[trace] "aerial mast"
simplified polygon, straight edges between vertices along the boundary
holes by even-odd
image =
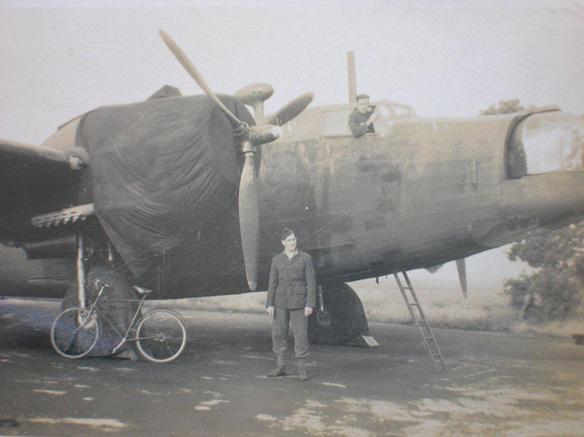
[[[354,55],[353,51],[349,51],[347,54],[348,82],[348,93],[349,103],[354,104],[356,100],[357,91],[356,84],[356,73],[355,66]]]

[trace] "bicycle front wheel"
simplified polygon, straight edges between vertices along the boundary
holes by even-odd
[[[167,363],[172,361],[178,357],[184,349],[186,344],[186,329],[180,315],[173,311],[168,309],[154,309],[145,313],[139,322],[136,331],[136,345],[139,352],[145,359],[157,363]]]
[[[71,359],[77,359],[85,356],[91,351],[98,341],[100,329],[96,313],[83,308],[74,307],[61,312],[57,317],[51,326],[50,337],[51,343],[56,352],[63,357]]]

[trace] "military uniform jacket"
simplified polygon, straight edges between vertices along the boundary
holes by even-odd
[[[360,137],[368,133],[373,133],[374,131],[373,123],[366,125],[366,123],[373,113],[374,113],[375,107],[373,106],[364,114],[360,112],[356,109],[350,114],[349,119],[349,126],[352,133],[354,137]]]
[[[297,309],[303,308],[307,306],[315,309],[316,303],[316,278],[311,256],[305,252],[300,251],[291,259],[284,253],[276,255],[272,260],[266,306],[273,306],[278,308]]]

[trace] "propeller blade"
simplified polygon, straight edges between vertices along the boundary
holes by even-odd
[[[296,98],[284,106],[279,111],[272,115],[268,118],[267,123],[272,125],[281,126],[287,123],[293,119],[301,113],[312,101],[314,97],[313,93],[308,92]]]
[[[171,37],[164,31],[160,28],[159,33],[161,38],[179,62],[207,95],[216,103],[226,116],[234,129],[240,127],[245,124],[235,116],[221,101],[214,93],[208,85],[200,73],[187,56]]]
[[[456,263],[459,279],[464,297],[466,299],[468,295],[467,284],[466,265],[464,257],[463,259],[460,259],[456,260]]]
[[[258,259],[259,249],[259,182],[255,177],[255,172],[254,157],[253,153],[246,153],[240,181],[239,192],[239,215],[244,263],[248,284],[251,291],[255,291],[257,286]]]

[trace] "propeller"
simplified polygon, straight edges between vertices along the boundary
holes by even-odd
[[[291,101],[274,114],[268,117],[267,123],[272,125],[281,126],[287,123],[294,118],[300,114],[312,101],[314,97],[313,93],[308,92],[298,97]]]
[[[257,180],[255,180],[255,151],[251,152],[249,141],[245,141],[242,145],[245,157],[239,186],[238,205],[239,210],[240,230],[246,275],[249,287],[251,291],[255,291],[257,284],[258,258],[260,241],[259,234],[259,185]]]
[[[265,122],[264,117],[264,113],[263,102],[273,95],[274,90],[271,85],[263,83],[254,83],[243,88],[235,92],[234,97],[235,97],[245,104],[253,107],[254,111],[254,118],[257,124]]]
[[[255,126],[250,126],[238,118],[225,106],[208,85],[201,74],[186,55],[171,37],[161,29],[159,33],[164,42],[179,62],[205,93],[209,96],[225,115],[232,127],[234,135],[239,139],[244,159],[239,188],[238,206],[244,263],[248,285],[252,292],[257,288],[257,278],[260,241],[259,232],[259,181],[256,177],[256,172],[259,167],[257,146],[270,142],[279,137],[279,127],[296,117],[309,105],[313,98],[312,92],[305,94],[291,101],[281,109],[265,123],[263,119],[263,109],[259,120],[262,124]],[[269,93],[270,89],[265,88],[264,93]]]
[[[207,95],[214,101],[227,117],[234,129],[240,128],[246,124],[238,119],[221,101],[214,93],[208,85],[196,67],[195,67],[187,56],[171,37],[164,31],[160,28],[159,33],[164,42],[179,62],[183,67]]]

